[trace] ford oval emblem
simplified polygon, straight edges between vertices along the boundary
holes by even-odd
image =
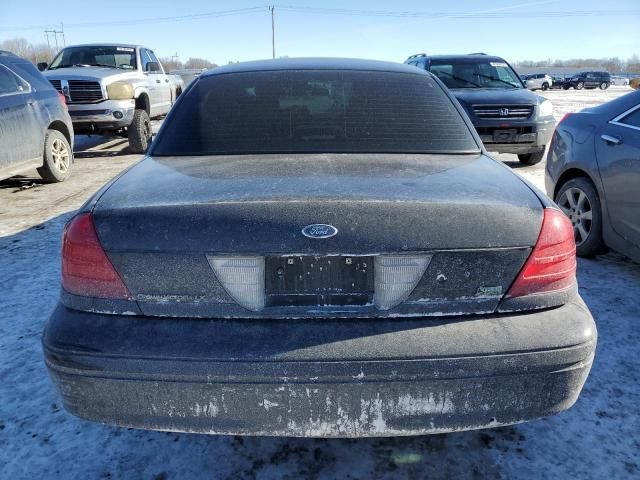
[[[302,234],[307,237],[312,238],[320,239],[333,237],[338,233],[338,229],[332,225],[322,224],[313,224],[305,226],[302,230]]]

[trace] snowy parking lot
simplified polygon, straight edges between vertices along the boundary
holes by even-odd
[[[80,420],[65,412],[45,370],[40,342],[42,327],[58,299],[61,231],[64,224],[84,201],[109,179],[142,157],[128,154],[126,140],[77,137],[75,171],[67,182],[42,186],[36,173],[0,182],[0,313],[0,382],[0,478],[141,478],[145,479],[202,478],[478,478],[640,478],[640,466],[640,266],[613,252],[594,259],[579,259],[578,274],[580,292],[595,317],[600,335],[595,363],[582,395],[573,408],[554,417],[511,427],[433,436],[355,440],[224,437],[142,431],[98,425]],[[553,90],[542,93],[553,102],[556,120],[569,112],[601,103],[632,91],[626,87],[612,87],[607,90]],[[514,155],[496,156],[544,190],[544,163],[530,167],[521,166]]]

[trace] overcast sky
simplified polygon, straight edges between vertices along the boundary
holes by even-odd
[[[340,56],[402,61],[411,53],[465,53],[481,51],[502,56],[510,61],[618,56],[624,59],[640,52],[640,0],[618,0],[606,2],[599,0],[528,0],[384,1],[355,1],[325,0],[321,2],[284,0],[275,7],[276,56]],[[218,64],[271,57],[271,16],[266,4],[259,1],[155,0],[151,1],[111,0],[96,2],[81,0],[0,0],[0,41],[17,37],[25,38],[33,43],[46,43],[43,30],[58,28],[63,21],[67,45],[94,42],[140,43],[150,47],[160,56],[178,55],[183,61],[190,57],[204,57]]]

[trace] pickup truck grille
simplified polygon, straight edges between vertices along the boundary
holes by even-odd
[[[83,80],[68,80],[68,103],[95,103],[104,99],[101,86],[99,82]],[[51,79],[50,82],[57,91],[64,94],[62,80]]]
[[[534,107],[530,104],[524,104],[522,105],[473,105],[472,107],[476,116],[482,119],[527,119],[532,115]]]

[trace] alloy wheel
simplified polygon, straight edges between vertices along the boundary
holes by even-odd
[[[51,145],[51,152],[54,168],[61,173],[67,172],[70,162],[70,155],[69,150],[63,141],[59,139],[54,139]]]
[[[578,188],[572,187],[563,192],[558,201],[558,206],[569,218],[572,224],[575,238],[576,246],[582,245],[587,239],[591,231],[592,225],[593,212],[591,203],[585,192]]]

